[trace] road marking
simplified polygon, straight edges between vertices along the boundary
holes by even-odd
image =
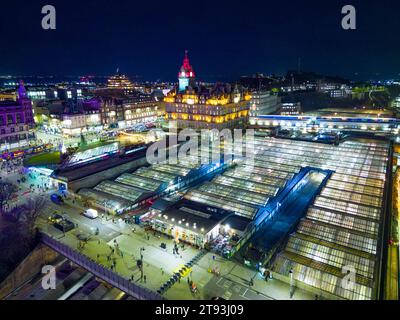
[[[223,285],[224,288],[229,288],[231,286],[232,282],[230,280],[226,280]]]
[[[219,286],[221,287],[223,286],[220,286],[220,284],[219,283],[219,282],[225,280],[223,278],[219,278],[217,282],[216,281],[216,285],[218,285]]]
[[[237,293],[241,293],[240,292],[242,288],[239,284],[237,284],[233,286],[233,290]]]
[[[247,296],[242,295],[241,297],[247,300],[251,300],[252,299],[245,297]]]
[[[231,292],[227,290],[227,292],[226,290],[223,296],[223,298],[226,298],[224,299],[229,300],[232,295],[232,293]]]

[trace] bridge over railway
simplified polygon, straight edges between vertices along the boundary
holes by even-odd
[[[135,298],[141,300],[161,300],[165,299],[161,295],[146,288],[125,278],[116,272],[113,271],[98,263],[86,255],[74,249],[55,238],[41,232],[41,241],[52,249],[64,256],[76,264],[82,267],[104,281],[125,292]]]

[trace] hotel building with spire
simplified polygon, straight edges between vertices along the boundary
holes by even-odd
[[[172,126],[182,129],[186,128],[201,129],[207,129],[240,128],[247,123],[249,112],[249,101],[251,96],[242,90],[239,89],[237,85],[223,84],[218,83],[211,87],[200,86],[195,83],[195,73],[189,61],[187,52],[186,50],[183,62],[178,74],[178,86],[165,97],[166,118]]]

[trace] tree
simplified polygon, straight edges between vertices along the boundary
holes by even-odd
[[[29,198],[26,203],[23,207],[23,209],[19,218],[19,226],[21,235],[29,242],[35,239],[36,235],[36,224],[37,220],[40,215],[41,211],[44,206],[46,202],[43,196],[38,197]]]
[[[27,204],[25,205],[14,208],[10,211],[4,214],[0,215],[0,246],[1,250],[0,261],[0,282],[11,272],[32,249],[36,244],[36,233],[35,222],[44,203],[44,198],[39,198],[37,199],[29,199]]]
[[[79,146],[81,147],[85,147],[87,146],[87,142],[83,134],[81,132],[80,138],[80,142]]]
[[[0,239],[0,242],[2,250],[2,261],[11,265],[17,261],[19,256],[20,256],[21,252],[25,252],[25,244],[19,243],[19,230],[15,227],[16,223],[14,222],[6,226],[1,229],[3,235]]]

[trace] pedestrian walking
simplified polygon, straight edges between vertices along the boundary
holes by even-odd
[[[144,283],[146,283],[147,278],[145,274],[143,277]]]

